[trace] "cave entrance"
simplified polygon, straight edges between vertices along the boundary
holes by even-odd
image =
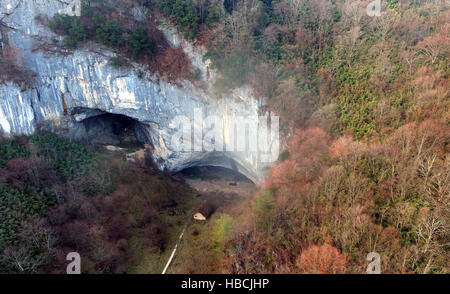
[[[220,178],[225,179],[231,183],[236,182],[243,182],[254,183],[244,175],[238,172],[231,169],[219,166],[207,166],[196,166],[190,167],[185,169],[180,172],[184,177],[188,178],[205,180],[215,180]]]
[[[252,191],[259,183],[257,177],[249,170],[230,157],[225,155],[221,152],[211,152],[200,157],[195,153],[188,162],[180,163],[182,169],[173,172],[178,176],[183,178],[192,187],[202,192],[219,191],[227,193],[248,194],[248,191]],[[135,151],[144,149],[146,144],[153,146],[147,135],[147,130],[145,124],[131,117],[125,115],[108,113],[93,109],[83,109],[72,115],[85,116],[90,116],[78,122],[78,126],[72,133],[73,137],[95,145],[111,145],[122,148]],[[162,160],[157,158],[155,162],[158,167],[158,160]],[[159,168],[164,170],[164,166],[159,165]]]
[[[237,197],[251,197],[258,187],[251,180],[241,173],[232,169],[219,166],[206,165],[204,166],[195,166],[187,168],[177,173],[182,176],[188,185],[204,195],[211,196],[214,198],[224,198],[229,199]]]
[[[138,121],[128,116],[117,114],[106,113],[98,115],[86,119],[82,121],[85,131],[85,136],[87,141],[92,144],[101,145],[112,145],[124,148],[143,147],[142,143],[138,141],[136,134],[136,130],[139,125]]]

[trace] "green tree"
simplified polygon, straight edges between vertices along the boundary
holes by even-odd
[[[214,225],[213,236],[212,235],[213,241],[213,245],[215,249],[215,250],[220,252],[224,247],[225,243],[228,239],[231,233],[233,226],[233,222],[232,218],[228,215],[227,214],[223,214],[215,221]]]
[[[61,33],[67,36],[64,41],[65,45],[71,48],[77,48],[78,43],[86,41],[88,37],[88,33],[86,29],[81,22],[79,18],[63,14],[56,14],[53,18],[50,23],[50,28],[56,32]]]
[[[175,0],[158,0],[156,3],[157,8],[162,12],[167,15],[168,15],[172,14],[174,3],[175,5]]]
[[[181,0],[177,0],[173,6],[173,13],[177,20],[181,29],[185,33],[188,38],[194,38],[197,32],[200,20],[198,16],[195,8],[193,2],[189,1]]]
[[[148,7],[150,7],[151,3],[151,0],[138,0],[138,3],[143,6]]]
[[[152,41],[148,35],[148,31],[144,28],[143,27],[139,27],[130,35],[129,40],[130,49],[134,56],[136,58],[140,57],[142,54],[147,53],[152,53],[154,49],[154,46]]]
[[[269,228],[272,222],[271,212],[275,207],[276,204],[271,191],[269,190],[262,190],[256,198],[255,200],[254,207],[257,213],[257,225],[263,228]]]
[[[29,152],[27,148],[16,140],[9,140],[5,142],[0,142],[0,168],[2,168],[6,165],[7,161],[13,158],[24,158],[28,156]]]
[[[116,20],[114,20],[106,23],[98,28],[96,32],[97,38],[98,41],[103,44],[110,47],[114,47],[118,46],[122,44],[124,40],[122,34],[123,34],[121,26]]]
[[[55,135],[49,133],[41,136],[33,136],[30,141],[41,149],[44,157],[49,167],[56,170],[60,174],[63,179],[72,179],[76,174],[84,175],[88,173],[88,171],[92,170],[95,162],[94,153],[81,144],[60,138]]]
[[[54,31],[59,33],[68,34],[69,34],[69,30],[71,29],[73,20],[77,18],[76,17],[67,15],[68,14],[55,14],[51,20],[50,23],[50,28]]]
[[[167,16],[173,16],[176,20],[180,31],[184,32],[185,36],[191,39],[194,38],[197,32],[200,21],[201,21],[197,14],[197,11],[193,2],[194,1],[178,0],[159,0],[156,4],[157,8],[163,12]]]
[[[209,26],[214,23],[219,21],[220,20],[221,12],[221,5],[218,3],[220,2],[214,2],[208,7],[207,14],[205,19],[205,23]]]
[[[235,49],[221,60],[215,60],[214,66],[218,68],[221,71],[222,75],[217,81],[215,85],[216,89],[220,92],[224,92],[230,89],[236,88],[241,86],[248,81],[248,77],[250,65],[250,58],[248,54],[244,51]]]

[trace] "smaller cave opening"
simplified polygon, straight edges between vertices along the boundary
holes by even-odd
[[[85,132],[85,140],[94,145],[112,145],[124,148],[143,147],[143,145],[137,138],[136,133],[136,129],[139,123],[138,121],[130,117],[119,114],[106,113],[88,118],[80,122],[83,124]]]

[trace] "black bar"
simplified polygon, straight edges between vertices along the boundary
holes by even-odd
[[[381,294],[392,289],[393,286],[398,287],[404,292],[408,290],[415,290],[422,285],[431,285],[435,287],[442,283],[445,290],[448,280],[448,275],[0,275],[0,284],[2,289],[12,289],[16,292],[28,288],[34,291],[46,293],[52,292],[59,293],[65,293],[69,292],[83,294],[94,291],[94,293],[106,293],[111,291],[127,294],[136,293],[135,289],[140,289],[137,293],[183,293],[187,292],[206,293],[232,293],[236,292],[255,293],[267,292],[274,293],[278,291],[290,290],[285,293],[316,293],[316,291],[342,291],[360,293],[364,293],[368,290],[375,291]]]

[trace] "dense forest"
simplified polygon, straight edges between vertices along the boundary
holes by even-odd
[[[178,211],[189,210],[195,201],[193,191],[187,187],[158,171],[142,165],[126,162],[121,154],[109,153],[90,145],[72,142],[48,133],[44,133],[28,138],[24,137],[0,141],[0,220],[0,268],[2,273],[65,273],[67,264],[66,259],[67,252],[75,251],[83,256],[83,273],[132,273],[142,266],[146,272],[157,272],[164,261],[161,254],[183,224],[184,218]],[[152,262],[143,264],[148,258]]]
[[[129,61],[141,62],[173,79],[196,80],[198,74],[180,50],[170,48],[154,24],[160,18],[174,24],[187,40],[208,49],[205,56],[220,75],[214,85],[215,95],[220,96],[246,84],[267,101],[266,109],[280,116],[283,147],[278,160],[268,171],[263,186],[250,202],[239,207],[239,223],[231,210],[218,216],[204,227],[196,224],[189,229],[189,237],[197,248],[191,248],[196,259],[183,265],[186,272],[200,272],[194,265],[201,262],[207,272],[236,273],[364,273],[368,264],[366,257],[369,252],[380,253],[383,273],[448,273],[450,256],[450,159],[449,155],[450,119],[449,55],[450,51],[450,7],[448,1],[414,0],[383,0],[381,16],[367,16],[366,7],[371,1],[334,0],[126,0],[83,0],[81,16],[56,15],[51,19],[42,19],[54,32],[66,37],[60,45],[73,51],[88,41],[98,42],[116,51],[119,56],[110,61],[112,66],[126,66]],[[65,269],[65,248],[75,249],[90,257],[85,272],[153,272],[168,257],[167,245],[172,243],[183,224],[184,217],[168,216],[173,201],[187,212],[195,201],[194,192],[164,173],[124,162],[123,158],[100,151],[89,145],[71,142],[43,132],[29,138],[2,139],[0,145],[0,272],[53,272],[53,268]],[[138,26],[128,22],[120,12],[131,5],[142,5],[147,12],[148,22]],[[29,77],[17,67],[5,68],[0,76]],[[5,64],[14,58],[5,56],[0,61]],[[141,260],[154,260],[142,267]]]
[[[266,180],[265,189],[255,197],[253,228],[248,232],[232,237],[226,250],[226,271],[236,273],[359,273],[365,270],[367,253],[374,251],[380,253],[384,272],[409,273],[448,273],[449,209],[449,86],[449,7],[442,1],[383,1],[384,7],[380,17],[369,17],[365,11],[368,1],[318,1],[234,1],[232,14],[214,29],[210,52],[215,64],[224,74],[218,89],[224,90],[235,81],[247,82],[269,99],[270,107],[276,110],[283,122],[285,133],[290,135],[284,152]]]

